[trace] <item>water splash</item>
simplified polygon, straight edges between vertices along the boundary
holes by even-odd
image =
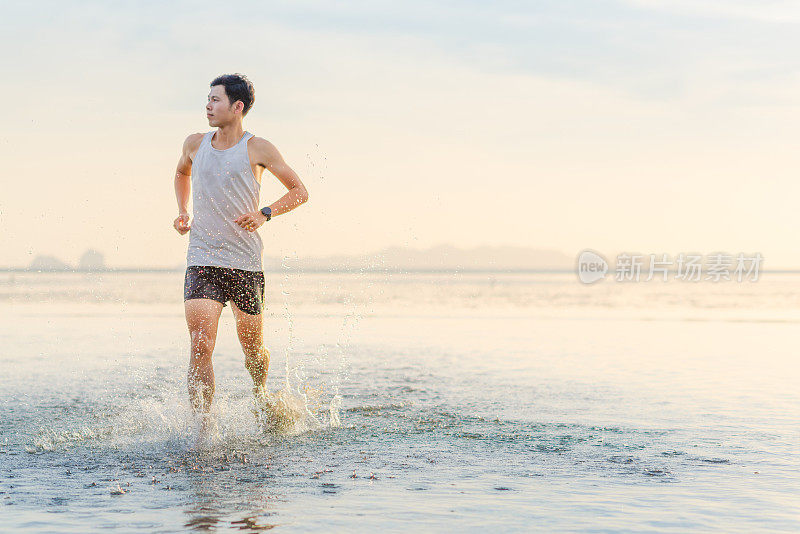
[[[280,435],[294,435],[305,432],[320,429],[326,426],[326,421],[313,412],[310,408],[307,396],[297,394],[290,389],[284,388],[277,391],[269,392],[260,390],[255,394],[254,405],[252,411],[262,432]]]

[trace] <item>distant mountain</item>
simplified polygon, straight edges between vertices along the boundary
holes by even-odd
[[[106,270],[105,266],[104,255],[95,249],[87,249],[80,257],[78,266],[78,270],[90,271],[101,270]]]
[[[294,257],[288,260],[265,257],[265,268],[274,269],[284,266],[288,268],[319,269],[355,269],[444,270],[477,270],[572,269],[575,259],[557,250],[506,246],[485,246],[467,249],[462,249],[449,245],[443,244],[426,249],[415,249],[399,247],[390,247],[374,253],[359,255],[337,255],[318,257]]]
[[[77,267],[67,263],[52,255],[38,255],[31,261],[25,270],[34,271],[96,271],[107,270],[104,260],[103,254],[94,249],[88,249],[79,257],[79,262]]]
[[[360,269],[373,270],[570,270],[574,268],[574,258],[556,250],[506,246],[486,246],[464,249],[445,244],[441,244],[427,249],[417,249],[401,247],[389,247],[376,252],[356,255],[302,256],[279,257],[266,255],[263,262],[265,270],[356,270]],[[38,255],[25,270],[44,271],[89,271],[122,270],[185,270],[185,261],[171,267],[106,267],[102,252],[89,248],[81,256],[77,268],[49,255]]]
[[[42,271],[72,271],[73,267],[70,265],[51,255],[37,255],[31,262],[27,268],[27,270]]]

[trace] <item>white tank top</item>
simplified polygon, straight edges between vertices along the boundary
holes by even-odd
[[[226,267],[251,271],[262,271],[263,244],[258,231],[248,232],[233,221],[241,214],[259,210],[260,185],[253,174],[247,151],[247,142],[254,135],[246,131],[238,143],[229,149],[219,150],[210,145],[214,130],[205,134],[192,164],[192,177],[193,219],[191,227],[187,255],[187,265]]]

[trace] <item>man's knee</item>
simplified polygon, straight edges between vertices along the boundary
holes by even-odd
[[[237,330],[238,337],[242,348],[246,356],[251,357],[256,357],[261,351],[263,347],[263,336],[261,330],[256,327],[249,328],[240,326]]]
[[[199,354],[203,355],[210,354],[213,350],[215,343],[215,337],[212,333],[205,330],[199,329],[190,332],[192,349],[193,354]]]
[[[249,343],[242,342],[242,349],[245,355],[246,361],[260,361],[268,357],[266,349],[262,343]]]

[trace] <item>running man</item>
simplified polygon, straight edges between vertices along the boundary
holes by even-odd
[[[173,226],[181,236],[189,232],[184,291],[185,314],[191,342],[187,380],[189,397],[194,413],[201,416],[201,428],[205,430],[215,388],[212,358],[221,311],[230,301],[247,369],[255,384],[253,390],[256,395],[263,394],[269,365],[269,353],[263,342],[264,275],[262,264],[263,244],[257,230],[272,218],[290,211],[308,200],[308,192],[298,176],[284,161],[281,155],[272,143],[243,130],[242,121],[254,103],[254,86],[243,74],[217,76],[211,83],[206,109],[209,125],[217,130],[189,135],[184,142],[174,181],[179,213]],[[263,169],[268,169],[289,191],[267,207],[259,209],[260,185]],[[188,202],[191,193],[193,202],[193,221],[189,223]]]

